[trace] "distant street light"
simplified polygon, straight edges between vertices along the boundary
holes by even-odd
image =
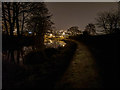
[[[50,38],[51,37],[54,35],[50,34]]]
[[[30,34],[32,34],[32,32],[27,32]]]
[[[62,35],[65,35],[65,33],[64,31]]]

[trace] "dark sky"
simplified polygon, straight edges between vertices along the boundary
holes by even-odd
[[[108,12],[108,10],[113,11],[115,9],[117,9],[117,3],[113,2],[88,2],[90,3],[84,2],[75,2],[77,3],[73,2],[48,2],[47,4],[46,2],[47,7],[49,10],[52,15],[53,13],[53,15],[52,19],[55,24],[56,29],[60,30],[61,29],[67,29],[71,27],[72,26],[77,26],[81,29],[85,29],[83,28],[87,25],[85,24],[91,23],[95,23],[95,18],[97,17],[97,13],[102,12],[107,10]]]

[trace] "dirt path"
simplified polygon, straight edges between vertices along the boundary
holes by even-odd
[[[76,41],[73,42],[76,42],[78,46],[72,61],[71,62],[68,68],[64,74],[61,80],[57,82],[56,86],[54,87],[57,88],[97,88],[101,87],[101,83],[100,79],[101,80],[98,72],[94,58],[91,54],[87,47],[83,44]]]

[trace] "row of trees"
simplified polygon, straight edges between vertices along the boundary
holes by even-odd
[[[13,36],[16,29],[17,33],[16,31],[18,37],[23,35],[25,30],[29,31],[33,31],[31,32],[36,33],[36,38],[38,44],[39,42],[39,45],[42,45],[44,40],[44,34],[46,31],[47,30],[51,29],[51,28],[53,24],[54,23],[50,20],[51,18],[51,16],[44,2],[26,2],[28,3],[22,2],[2,2],[2,29],[5,34],[9,36]]]
[[[90,34],[95,35],[96,33],[96,28],[94,24],[90,23],[87,25],[86,26],[83,32],[85,34]],[[75,36],[81,34],[82,33],[81,29],[80,31],[78,26],[74,26],[70,27],[67,31],[69,34],[70,35]]]
[[[102,32],[107,33],[105,34],[117,33],[115,32],[120,32],[120,2],[118,2],[118,10],[114,10],[101,12],[97,15],[97,18],[95,18],[96,22],[95,24],[90,23],[87,25],[86,26],[84,32],[88,34],[92,34],[95,35],[96,33],[96,27],[101,28]]]
[[[103,12],[99,13],[97,18],[96,19],[96,23],[95,24],[91,23],[90,23],[86,25],[84,31],[86,34],[90,34],[95,35],[96,33],[96,27],[100,28],[103,30],[101,31],[107,34],[109,34],[114,33],[119,31],[120,27],[120,15],[119,11],[109,12],[111,11],[105,11],[107,12]],[[76,34],[76,32],[80,32],[79,31],[77,26],[74,26],[70,28],[69,27],[68,31],[72,32],[72,35]]]
[[[85,27],[83,34],[90,35],[96,35],[97,34],[96,31],[97,30],[96,27],[100,28],[103,30],[101,31],[107,34],[115,33],[120,31],[120,10],[118,9],[119,10],[115,10],[111,12],[111,11],[100,12],[97,17],[98,18],[94,18],[96,19],[96,23],[95,24],[91,23],[87,24]],[[73,26],[69,28],[68,31],[69,33],[70,31],[70,34],[74,36],[78,34],[79,33],[80,35],[81,31],[80,31],[78,26]]]
[[[33,30],[35,32],[43,32],[43,27],[45,31],[47,29],[49,28],[49,30],[52,24],[53,24],[50,20],[51,16],[48,11],[48,9],[47,9],[45,4],[43,2],[39,2],[35,3],[35,2],[30,3],[29,1],[29,3],[19,2],[3,2],[2,5],[2,25],[3,29],[2,30],[8,35],[12,36],[15,29],[17,29],[17,34],[18,36],[23,34],[24,30]]]
[[[90,24],[86,25],[85,30],[83,30],[89,34],[91,34],[95,35],[96,33],[96,27],[100,28],[103,30],[101,31],[107,34],[109,34],[114,33],[119,31],[120,27],[120,13],[119,15],[118,11],[114,12],[106,11],[107,12],[103,12],[99,13],[97,18],[96,19],[96,24],[88,23]]]
[[[112,33],[116,32],[116,29],[117,31],[120,27],[120,16],[118,11],[111,12],[109,11],[105,11],[107,12],[103,12],[99,14],[98,13],[98,18],[96,18],[97,24],[96,25],[101,28],[106,32],[104,33]]]
[[[96,19],[96,23],[95,24],[91,23],[90,23],[85,26],[84,33],[89,34],[95,35],[96,33],[96,27],[100,28],[103,30],[101,31],[107,34],[109,34],[114,33],[119,31],[120,27],[120,14],[119,10],[117,11],[113,11],[115,12],[111,11],[113,12],[109,11],[101,12],[99,13],[97,18]],[[75,32],[79,32],[78,27],[76,26],[74,26],[70,28],[69,27],[68,31],[72,32],[73,36],[75,33]]]
[[[67,30],[70,35],[74,35],[73,36],[81,33],[81,31],[80,31],[78,26],[73,26],[71,27]]]
[[[96,34],[96,29],[95,28],[97,27],[102,29],[102,33],[103,32],[107,34],[116,33],[114,32],[119,32],[120,28],[120,2],[118,2],[118,10],[107,11],[101,12],[98,14],[97,18],[94,19],[96,19],[96,23],[94,24],[90,23],[85,27],[85,31],[88,32],[89,35],[92,31],[92,34]]]

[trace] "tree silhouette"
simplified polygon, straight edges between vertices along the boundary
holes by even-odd
[[[38,3],[33,3],[31,8],[32,10],[32,12],[30,14],[28,19],[27,20],[27,28],[28,30],[32,30],[34,34],[35,32],[36,34],[36,47],[39,48],[43,48],[44,44],[44,35],[47,30],[51,29],[51,27],[53,23],[50,19],[51,17],[51,16],[48,11],[48,9],[47,9],[45,4],[40,2],[39,3],[37,2]]]
[[[99,27],[103,28],[106,33],[113,33],[115,29],[116,30],[118,27],[119,29],[120,17],[118,13],[118,11],[116,12],[117,11],[113,12],[106,12],[108,11],[104,12],[98,14],[98,18],[96,18],[97,23],[98,27]]]
[[[96,29],[94,24],[90,23],[85,27],[85,31],[89,34],[91,34],[95,35],[96,33]]]
[[[74,27],[70,27],[68,30],[69,33],[74,36],[75,35],[80,34],[82,32],[80,31],[78,26],[72,26]]]
[[[20,25],[21,20],[22,22],[21,18],[22,16],[21,15],[23,12],[23,7],[24,9],[26,5],[27,7],[27,2],[25,6],[25,3],[15,2],[3,2],[2,5],[2,20],[5,22],[2,22],[3,30],[6,31],[6,34],[12,36],[13,36],[13,33],[14,29],[17,29],[17,34],[19,37],[20,33],[20,27],[21,29]]]
[[[38,47],[43,46],[44,38],[44,34],[46,31],[47,30],[51,29],[51,25],[53,24],[50,19],[51,17],[51,16],[47,8],[46,7],[45,3],[41,2],[27,2],[29,3],[21,2],[3,2],[2,5],[2,17],[3,23],[2,21],[3,31],[5,31],[7,35],[13,36],[14,33],[13,33],[16,29],[17,31],[17,36],[23,35],[23,32],[26,30],[32,30],[34,34],[35,32],[36,34],[36,45],[38,45]]]
[[[5,2],[3,3],[2,4],[2,12],[3,10],[2,16],[3,14],[2,19],[4,22],[1,23],[3,23],[2,26],[3,24],[5,29],[6,31],[8,35],[10,31],[10,35],[13,36],[13,33],[15,25],[15,3],[11,3]]]

